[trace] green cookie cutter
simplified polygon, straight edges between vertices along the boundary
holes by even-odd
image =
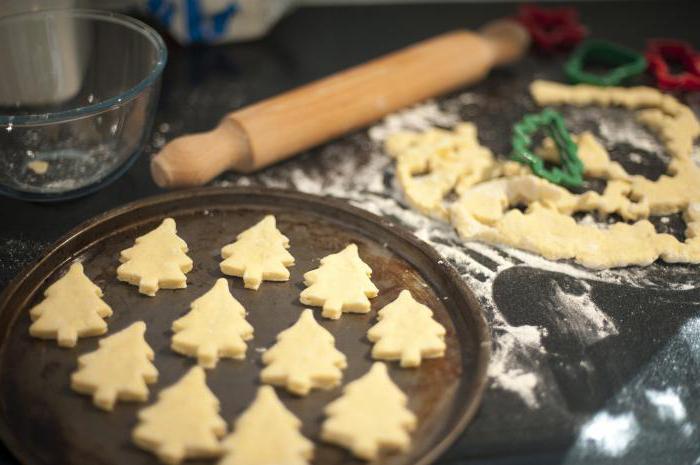
[[[527,115],[513,127],[512,145],[513,149],[511,158],[516,161],[528,165],[534,174],[555,184],[571,187],[579,187],[583,182],[584,165],[578,156],[578,147],[573,141],[565,125],[562,115],[553,109],[546,109],[539,113]],[[543,160],[530,149],[533,133],[542,128],[554,141],[559,153],[562,169],[555,167],[547,170]]]
[[[602,40],[587,40],[576,49],[564,65],[564,71],[569,80],[574,83],[583,83],[598,86],[617,86],[626,80],[642,73],[646,70],[648,64],[644,55],[633,50],[611,42]],[[602,75],[584,71],[584,64],[593,60],[614,67]]]

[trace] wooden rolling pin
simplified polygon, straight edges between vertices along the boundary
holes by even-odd
[[[493,66],[512,62],[522,56],[529,44],[528,33],[518,24],[509,20],[499,20],[485,26],[477,33],[462,30],[446,33],[233,112],[225,116],[217,127],[209,132],[179,137],[168,143],[151,161],[152,177],[160,187],[181,187],[202,185],[226,170],[252,172],[348,132],[366,126],[399,109],[482,79]]]

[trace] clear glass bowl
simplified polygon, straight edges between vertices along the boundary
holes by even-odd
[[[167,58],[167,50],[161,37],[149,26],[127,16],[99,11],[72,9],[61,9],[26,13],[0,18],[0,68],[2,72],[0,79],[0,193],[28,200],[58,200],[85,195],[117,178],[138,156],[151,129],[160,87],[160,77]]]

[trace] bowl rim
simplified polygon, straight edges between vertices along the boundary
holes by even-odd
[[[62,15],[70,17],[96,20],[109,22],[129,28],[147,38],[153,46],[156,52],[156,61],[146,76],[140,81],[128,89],[101,101],[61,111],[16,115],[0,114],[0,125],[7,126],[8,131],[13,126],[28,126],[38,124],[46,124],[69,121],[100,113],[129,101],[158,80],[167,62],[168,52],[164,40],[152,27],[137,19],[123,14],[102,10],[79,8],[51,8],[42,10],[22,12],[0,18],[0,24],[11,21],[22,20],[28,18],[50,17]]]

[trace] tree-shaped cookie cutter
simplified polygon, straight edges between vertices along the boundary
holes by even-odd
[[[587,40],[574,51],[564,66],[564,70],[569,80],[575,83],[583,83],[598,86],[616,86],[628,79],[644,72],[647,67],[647,62],[644,55],[626,47],[605,40]],[[603,75],[585,71],[584,65],[593,61],[612,66],[610,70]]]
[[[584,167],[578,155],[578,148],[572,139],[565,125],[562,115],[554,110],[548,108],[537,114],[528,114],[513,127],[512,145],[513,149],[511,158],[516,161],[528,165],[534,174],[556,184],[571,187],[577,187],[582,184]],[[545,165],[543,159],[536,155],[530,148],[532,144],[532,136],[540,129],[544,129],[553,140],[558,150],[562,168],[554,167],[548,169]]]

